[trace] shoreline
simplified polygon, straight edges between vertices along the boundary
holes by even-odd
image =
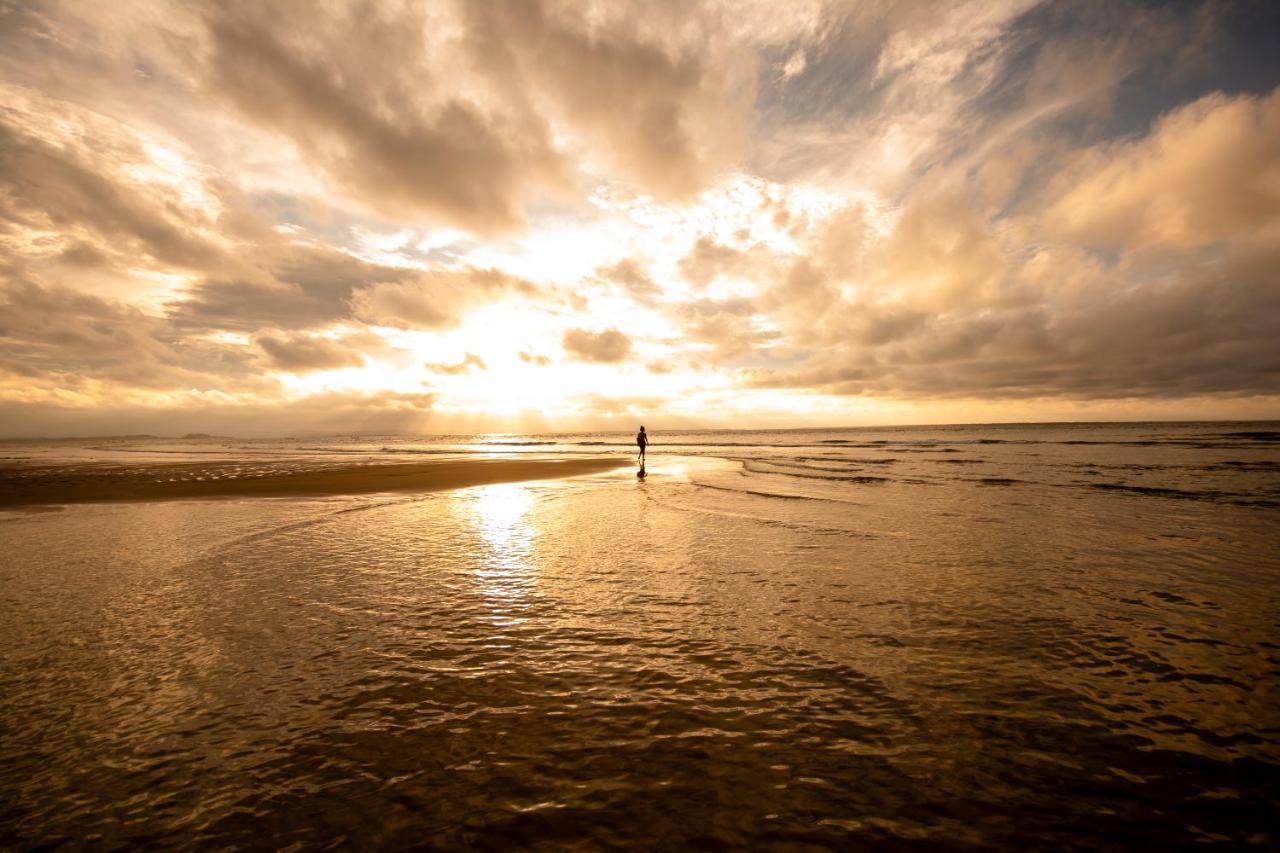
[[[627,465],[628,459],[619,456],[576,459],[471,459],[402,463],[347,465],[310,471],[282,471],[243,477],[174,480],[175,475],[209,471],[210,463],[183,463],[148,465],[141,469],[68,470],[64,467],[0,469],[0,508],[81,503],[142,502],[189,499],[221,499],[267,497],[310,497],[391,492],[434,492],[480,485],[561,478],[602,472]]]

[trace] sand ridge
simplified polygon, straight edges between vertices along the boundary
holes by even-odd
[[[567,459],[457,459],[422,462],[345,464],[316,470],[281,469],[256,473],[252,476],[216,476],[208,463],[149,464],[144,467],[12,468],[0,470],[0,505],[9,507],[75,503],[153,501],[189,499],[314,496],[392,492],[427,492],[498,483],[567,477],[606,471],[627,464],[628,460],[617,456]]]

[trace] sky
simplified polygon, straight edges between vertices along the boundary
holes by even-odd
[[[209,433],[243,435],[668,429],[1079,420],[1280,418],[1280,3],[994,0],[975,2],[589,2],[319,2],[0,2],[0,436]]]

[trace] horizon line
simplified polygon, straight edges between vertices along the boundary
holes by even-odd
[[[180,435],[170,435],[147,433],[126,433],[91,435],[0,436],[0,442],[150,439],[185,440],[204,439],[269,440],[287,440],[355,437],[435,438],[457,436],[563,436],[609,434],[629,434],[630,429],[606,429],[602,430],[576,430],[541,432],[492,431],[464,432],[313,432],[290,435],[257,435],[251,436],[202,433],[187,433]],[[1222,424],[1257,424],[1280,423],[1280,418],[1261,418],[1257,419],[1218,419],[1198,420],[1176,419],[1126,419],[1067,421],[1020,421],[966,422],[864,425],[747,428],[693,427],[665,430],[647,430],[651,433],[738,432],[809,432],[854,430],[914,429],[964,427],[1134,425],[1151,424],[1171,425]]]

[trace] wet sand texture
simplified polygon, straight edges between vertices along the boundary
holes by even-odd
[[[0,470],[0,506],[30,506],[55,504],[227,498],[314,496],[392,492],[428,492],[489,484],[566,477],[601,472],[627,464],[625,458],[593,458],[560,460],[498,459],[449,460],[406,464],[368,464],[299,471],[280,470],[247,477],[213,477],[208,464],[153,465],[141,470],[113,468],[68,470],[60,468]],[[197,469],[205,480],[191,476]]]

